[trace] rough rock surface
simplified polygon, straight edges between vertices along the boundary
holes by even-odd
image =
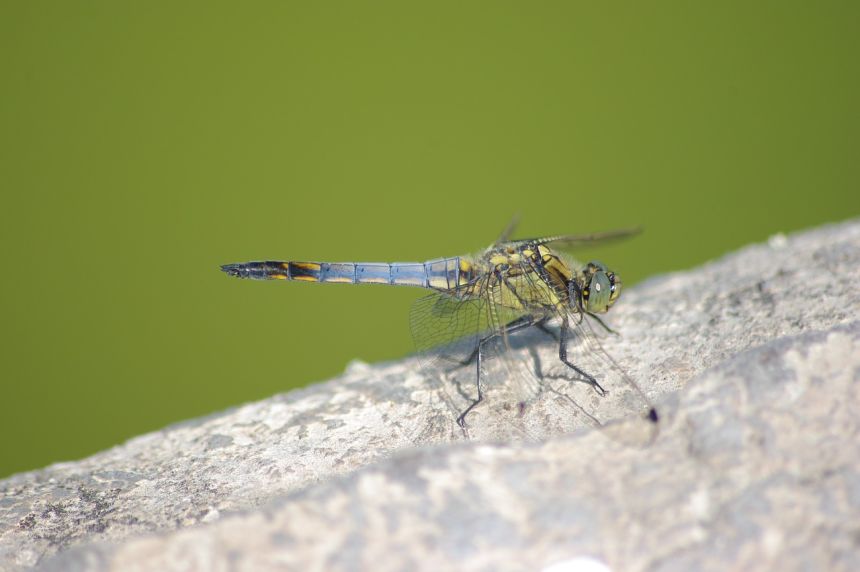
[[[464,569],[533,570],[568,560],[572,571],[591,558],[618,570],[757,569],[860,569],[860,282],[860,223],[852,221],[752,246],[692,271],[658,277],[627,291],[608,319],[623,336],[602,342],[660,410],[659,432],[638,440],[640,420],[612,421],[630,413],[630,392],[610,372],[604,380],[610,395],[602,399],[581,384],[553,385],[521,412],[503,384],[488,384],[487,401],[471,416],[468,436],[453,421],[468,402],[456,380],[426,377],[413,358],[379,366],[354,365],[339,379],[145,435],[84,460],[60,464],[0,481],[0,570],[37,565],[56,570]],[[541,363],[552,362],[553,345],[538,337],[526,338]],[[599,361],[586,370],[602,372]]]

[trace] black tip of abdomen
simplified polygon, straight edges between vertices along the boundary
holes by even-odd
[[[250,274],[248,266],[245,264],[226,264],[220,266],[221,270],[230,276],[234,277],[243,278],[248,278]]]

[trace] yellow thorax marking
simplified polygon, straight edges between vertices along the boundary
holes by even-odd
[[[495,254],[490,257],[490,262],[493,266],[497,266],[501,264],[505,264],[509,263],[509,257],[502,254]]]
[[[549,248],[544,245],[538,245],[538,253],[541,258],[542,262],[549,263],[551,259],[555,257],[549,249]]]
[[[548,248],[541,244],[538,248],[538,253],[547,271],[558,280],[566,282],[571,280],[573,273],[566,263],[562,260]]]
[[[490,264],[494,266],[505,265],[505,264],[514,266],[522,264],[524,260],[522,255],[515,251],[511,252],[512,249],[506,249],[506,252],[502,253],[496,253],[491,256],[489,260]]]

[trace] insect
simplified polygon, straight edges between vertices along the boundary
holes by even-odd
[[[465,430],[467,417],[484,399],[485,363],[490,356],[500,358],[505,371],[498,373],[511,378],[521,398],[521,407],[541,391],[543,375],[523,365],[523,360],[514,356],[511,340],[517,332],[530,328],[541,330],[556,341],[558,359],[576,379],[602,397],[608,393],[596,377],[570,358],[568,347],[573,340],[618,372],[636,399],[641,417],[654,425],[658,419],[657,412],[639,388],[597,342],[589,320],[608,332],[613,332],[600,318],[620,298],[621,278],[597,260],[580,265],[554,249],[576,247],[630,236],[639,230],[626,230],[580,235],[560,235],[514,240],[510,238],[514,228],[513,222],[492,245],[476,256],[456,256],[420,262],[375,263],[357,262],[261,261],[223,265],[221,269],[230,276],[260,280],[285,280],[328,283],[396,285],[428,289],[432,293],[415,301],[410,313],[410,325],[416,347],[424,362],[429,364],[450,363],[457,367],[475,366],[475,394],[456,422]],[[550,328],[551,324],[558,327],[557,333]]]

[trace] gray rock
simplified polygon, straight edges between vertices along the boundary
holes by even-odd
[[[468,436],[453,421],[468,402],[459,372],[443,380],[424,375],[413,358],[379,366],[354,365],[339,379],[145,435],[82,461],[60,464],[0,481],[0,567],[7,569],[43,564],[49,570],[451,569],[532,570],[567,560],[573,571],[590,557],[617,569],[679,570],[720,568],[860,569],[860,439],[860,285],[860,223],[854,221],[752,246],[695,270],[656,278],[629,290],[608,317],[623,338],[606,338],[602,343],[660,411],[659,435],[634,414],[633,393],[603,360],[585,366],[600,376],[610,394],[602,399],[582,384],[557,380],[522,411],[506,382],[487,382],[487,401],[471,416]],[[548,366],[553,360],[554,346],[538,336],[525,339],[522,351]]]

